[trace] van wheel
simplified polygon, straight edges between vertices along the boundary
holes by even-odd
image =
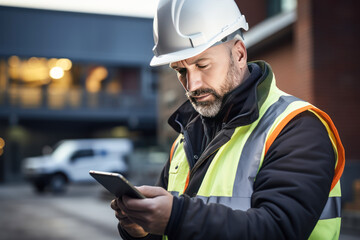
[[[34,183],[33,185],[36,192],[37,193],[44,193],[46,185],[43,183]]]
[[[53,193],[61,193],[65,192],[67,181],[66,177],[62,174],[59,173],[52,176],[50,182],[50,188]]]

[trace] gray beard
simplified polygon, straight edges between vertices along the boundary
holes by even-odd
[[[238,86],[240,82],[238,78],[240,75],[238,70],[235,66],[233,60],[232,55],[230,55],[229,69],[226,76],[224,84],[220,87],[219,94],[213,89],[201,89],[191,92],[186,92],[186,96],[190,101],[195,110],[201,115],[205,117],[214,117],[218,114],[221,109],[224,100],[224,96]],[[196,98],[193,97],[200,95],[205,93],[210,93],[215,99],[212,101],[197,102]]]
[[[214,101],[210,102],[210,101],[203,103],[205,104],[201,103],[191,102],[195,110],[200,114],[205,117],[215,117],[219,112],[221,108],[223,100],[223,97],[219,98],[216,98]]]

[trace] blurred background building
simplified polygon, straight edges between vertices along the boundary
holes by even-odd
[[[148,17],[118,16],[114,15],[16,7],[0,5],[0,146],[4,145],[0,153],[0,181],[13,181],[21,178],[20,171],[22,158],[34,155],[40,155],[44,145],[53,145],[62,139],[110,137],[125,137],[155,143],[157,112],[156,100],[157,92],[157,73],[148,66],[152,55],[152,19]]]

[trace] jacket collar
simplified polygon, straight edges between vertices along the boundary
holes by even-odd
[[[249,62],[249,68],[260,68],[261,73],[254,78],[255,71],[251,71],[251,76],[236,88],[225,96],[223,105],[218,115],[213,118],[223,122],[224,128],[234,128],[236,127],[250,124],[256,120],[259,116],[259,109],[263,98],[267,96],[273,77],[271,66],[264,61]],[[192,106],[189,100],[188,100],[180,106],[170,117],[168,121],[169,125],[173,127],[178,133],[183,132],[183,128],[185,128],[192,122],[202,117]],[[244,85],[249,84],[249,90],[245,92],[247,95],[244,100]],[[238,104],[240,100],[243,104]]]

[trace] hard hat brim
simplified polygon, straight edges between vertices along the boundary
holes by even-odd
[[[196,48],[192,48],[183,50],[177,52],[173,52],[168,54],[164,54],[160,56],[154,56],[151,61],[150,66],[154,67],[169,64],[173,62],[176,62],[184,60],[195,56],[201,53],[212,46],[214,44],[211,42],[207,44],[205,44]]]

